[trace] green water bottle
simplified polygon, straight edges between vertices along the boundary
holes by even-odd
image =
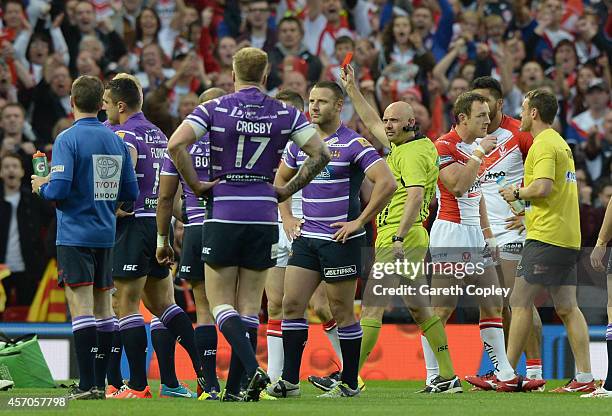
[[[32,160],[34,174],[38,176],[45,177],[49,175],[49,168],[47,158],[45,153],[38,151],[33,154],[33,162]]]

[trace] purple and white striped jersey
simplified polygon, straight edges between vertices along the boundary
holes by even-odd
[[[205,207],[206,202],[204,198],[198,198],[184,180],[181,175],[179,177],[185,198],[185,206],[188,222],[185,226],[199,225],[203,224],[206,210]],[[210,151],[208,137],[207,133],[203,138],[192,145],[188,150],[198,177],[199,181],[209,181],[209,163]],[[167,153],[164,159],[161,175],[171,175],[173,176],[180,175],[173,162]]]
[[[209,132],[210,150],[211,180],[221,179],[219,183],[212,188],[208,196],[207,215],[205,222],[214,222],[260,224],[277,224],[277,198],[272,183],[286,144],[290,140],[301,146],[315,133],[314,128],[302,113],[293,107],[269,97],[254,86],[210,101],[198,106],[185,120],[193,129],[198,138]]]
[[[137,176],[140,193],[134,204],[135,217],[154,217],[156,213],[159,185],[159,179],[167,147],[168,140],[160,129],[145,118],[142,112],[138,112],[130,117],[116,130],[116,134],[124,140],[128,146],[136,150],[138,155],[135,171]]]
[[[330,151],[332,159],[320,174],[302,190],[302,205],[305,222],[302,227],[301,235],[306,237],[330,240],[338,229],[330,226],[337,222],[347,222],[355,219],[361,214],[361,207],[359,195],[361,185],[367,170],[382,159],[368,141],[353,130],[341,125],[339,129],[332,135],[325,139]],[[308,156],[292,143],[283,161],[290,169],[299,169]],[[366,230],[362,229],[348,238],[364,235]]]

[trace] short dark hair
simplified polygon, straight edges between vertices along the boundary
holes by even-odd
[[[280,30],[281,25],[285,23],[293,23],[297,24],[301,33],[304,34],[304,31],[301,20],[296,17],[292,15],[289,15],[282,18],[277,25],[277,29],[278,27]]]
[[[312,87],[315,88],[323,88],[328,89],[333,92],[334,99],[335,101],[340,100],[344,98],[344,96],[343,92],[341,88],[336,82],[330,81],[319,81]]]
[[[126,77],[126,78],[120,77],[122,78],[115,78],[108,82],[107,87],[110,93],[110,97],[114,103],[121,101],[125,103],[129,109],[133,110],[138,109],[141,104],[140,100],[141,100],[140,92],[136,83],[131,79]]]
[[[538,88],[539,89],[529,91],[524,98],[528,99],[528,108],[533,109],[535,108],[538,112],[542,121],[547,124],[551,124],[554,122],[558,109],[558,104],[556,96],[552,93],[543,89]]]
[[[302,112],[304,109],[304,99],[296,92],[292,90],[288,89],[283,89],[276,94],[275,98],[280,101],[287,102]]]
[[[24,166],[23,161],[21,157],[18,153],[12,152],[7,152],[9,153],[5,153],[1,158],[0,156],[0,165],[5,159],[9,158],[13,158],[16,159],[20,162],[20,166],[23,170]]]
[[[0,111],[0,119],[3,117],[4,113],[7,108],[18,108],[21,112],[23,117],[25,118],[26,114],[25,108],[19,103],[15,102],[11,103],[7,103]]]
[[[335,45],[333,46],[338,47],[339,45],[346,44],[351,45],[354,49],[355,45],[355,43],[353,39],[351,37],[347,36],[339,36],[335,41]]]
[[[71,92],[75,107],[79,110],[85,113],[97,113],[102,107],[102,103],[104,91],[104,86],[102,82],[99,78],[87,75],[82,75],[75,80],[72,85]]]
[[[479,89],[488,89],[497,100],[503,98],[503,94],[502,87],[499,81],[494,78],[490,76],[483,76],[477,78],[473,80],[471,87],[472,90]]]
[[[472,91],[468,91],[463,93],[458,96],[454,104],[453,109],[453,113],[456,119],[458,119],[459,114],[464,114],[469,117],[471,114],[472,104],[475,102],[487,103],[487,99],[483,96]]]

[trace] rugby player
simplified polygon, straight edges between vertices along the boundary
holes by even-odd
[[[175,304],[173,293],[169,288],[171,283],[169,277],[169,267],[160,265],[155,258],[156,229],[155,216],[159,186],[159,180],[167,139],[161,130],[149,122],[141,112],[142,102],[141,91],[135,81],[128,77],[119,77],[110,81],[104,95],[104,104],[110,124],[121,126],[116,132],[128,145],[139,183],[140,194],[134,205],[134,215],[125,217],[118,232],[114,255],[113,275],[117,287],[119,326],[122,342],[130,367],[130,381],[111,396],[116,399],[137,398],[151,398],[146,376],[146,349],[147,341],[143,318],[139,311],[141,297],[149,310],[159,319],[152,322],[152,327],[166,328],[170,331],[159,333],[163,338],[157,344],[162,350],[173,349],[175,338],[185,348],[190,357],[200,384],[204,384],[203,370],[197,351],[191,321],[185,312]],[[164,396],[191,397],[196,396],[176,380],[173,361],[163,360],[159,368],[168,376],[170,385],[164,383],[160,394]],[[163,352],[161,357],[172,357],[172,352]]]
[[[176,198],[181,189],[184,196],[184,207],[181,207],[181,218],[185,218],[184,230],[180,262],[178,269],[178,277],[190,281],[193,290],[196,307],[196,320],[195,337],[198,350],[203,366],[205,381],[205,390],[199,393],[199,400],[217,400],[220,388],[216,373],[217,332],[206,295],[204,279],[204,264],[201,259],[202,245],[202,226],[205,216],[205,202],[203,198],[197,197],[180,176],[169,155],[166,153],[160,177],[160,185],[156,216],[158,235],[168,235],[173,210]],[[193,164],[200,179],[204,181],[209,180],[209,168],[210,148],[207,134],[202,139],[193,144],[189,150]],[[174,253],[172,247],[165,245],[156,249],[156,257],[159,264],[168,266],[174,262]],[[212,88],[203,92],[200,98],[200,104],[225,95],[224,91],[218,88]]]
[[[353,305],[357,279],[362,269],[362,250],[365,246],[365,225],[384,207],[397,187],[389,169],[368,141],[352,130],[341,124],[340,115],[344,101],[341,88],[334,82],[322,81],[314,85],[309,97],[311,119],[331,150],[332,160],[312,182],[304,188],[302,196],[304,219],[299,237],[294,240],[285,278],[282,328],[285,353],[282,378],[266,389],[270,395],[278,397],[300,396],[299,373],[302,356],[308,334],[308,324],[304,317],[308,301],[323,280],[333,315],[337,323],[343,362],[342,378],[327,392],[319,397],[353,397],[358,395],[358,367],[362,330],[354,315]],[[303,164],[307,163],[307,156],[293,143],[287,151],[274,182],[281,186],[289,182]],[[359,191],[365,176],[374,184],[370,201],[361,213]],[[290,204],[280,204],[282,219],[292,217]]]
[[[235,92],[197,107],[178,128],[169,141],[168,150],[178,171],[197,197],[207,193],[207,214],[203,227],[203,245],[202,254],[205,265],[205,285],[210,307],[218,327],[232,347],[232,352],[237,358],[236,373],[246,372],[249,381],[245,396],[239,395],[239,382],[226,387],[222,399],[228,401],[258,401],[261,392],[269,382],[268,376],[259,366],[244,323],[258,325],[258,314],[268,269],[275,265],[278,247],[278,203],[287,199],[316,176],[330,159],[327,148],[303,113],[268,96],[263,92],[267,77],[268,57],[263,50],[248,47],[237,52],[232,62]],[[309,158],[295,178],[284,186],[275,188],[272,183],[284,149],[288,140],[295,142]],[[209,131],[210,150],[211,182],[200,182],[187,149]],[[169,245],[168,235],[158,235],[160,244]]]

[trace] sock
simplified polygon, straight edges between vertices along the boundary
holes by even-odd
[[[438,376],[440,371],[436,356],[433,351],[427,339],[424,335],[421,335],[421,340],[426,369],[426,384],[428,385]]]
[[[341,328],[338,328],[338,334],[342,351],[342,355],[344,358],[343,369],[341,377],[341,381],[346,384],[352,389],[358,389],[358,376],[361,342],[363,336],[363,332],[360,324],[357,322],[349,326]]]
[[[530,379],[542,379],[542,359],[526,359],[526,377]]]
[[[129,387],[140,392],[145,389],[147,385],[146,364],[147,336],[143,317],[139,314],[133,314],[124,317],[119,320],[119,325],[122,343],[129,363],[130,374]]]
[[[484,348],[492,362],[495,369],[495,373],[500,381],[506,381],[515,378],[515,373],[507,358],[505,347],[502,319],[501,317],[494,317],[492,318],[482,318],[479,323],[481,338],[484,344]]]
[[[608,391],[612,391],[612,323],[609,323],[607,327],[606,333],[607,355],[608,359],[607,376],[603,386],[604,389]]]
[[[304,319],[283,319],[281,325],[283,337],[284,363],[283,361],[282,379],[293,384],[299,384],[299,376],[303,352],[308,338],[308,322]]]
[[[594,380],[592,373],[586,373],[578,372],[575,377],[576,381],[580,383],[588,383]]]
[[[113,322],[114,326],[113,333],[112,345],[107,371],[107,376],[108,384],[113,386],[118,389],[123,385],[123,379],[121,371],[121,365],[122,349],[121,336],[119,330],[119,322],[116,316],[113,316]]]
[[[90,390],[95,384],[95,355],[97,351],[97,337],[96,322],[94,316],[90,315],[86,315],[73,318],[72,323],[72,328],[80,377],[79,388],[84,391]]]
[[[340,362],[340,367],[343,368],[343,359],[339,340],[338,335],[337,324],[334,318],[326,323],[322,324],[325,334],[329,340]]]
[[[160,322],[158,318],[154,316],[151,321],[150,328],[152,345],[157,357],[160,374],[160,382],[170,388],[175,388],[179,386],[175,368],[175,351],[176,339],[170,331]]]
[[[207,391],[214,390],[220,393],[220,388],[216,372],[216,363],[217,345],[218,341],[216,328],[214,324],[204,324],[196,327],[194,332],[196,344],[201,358],[206,383]]]
[[[245,373],[244,368],[236,351],[232,350],[226,386],[226,390],[231,393],[236,395],[240,393],[241,387],[246,388],[245,383],[248,383],[249,378]],[[257,330],[259,323],[258,316],[241,316],[241,320],[246,329],[246,335],[248,336],[251,347],[254,353],[256,351],[257,335]]]
[[[269,319],[267,327],[267,348],[268,354],[267,373],[272,383],[276,382],[281,376],[283,368],[284,355],[282,333],[282,320],[277,320]]]
[[[257,361],[249,339],[246,337],[247,331],[237,311],[230,305],[223,304],[213,308],[213,313],[218,327],[232,348],[232,353],[236,353],[246,371],[248,378],[252,377],[258,367]]]
[[[97,336],[97,352],[95,356],[95,384],[100,390],[105,390],[106,384],[106,376],[111,353],[114,331],[114,317],[104,319],[96,320]]]
[[[163,313],[159,319],[168,330],[169,330],[179,343],[187,352],[190,358],[195,372],[199,382],[204,382],[202,365],[196,345],[195,340],[193,325],[187,314],[177,305],[173,304],[168,307]]]
[[[455,373],[449,351],[447,338],[444,327],[439,317],[437,316],[433,316],[421,324],[420,328],[423,333],[423,337],[426,338],[429,349],[435,357],[436,365],[437,363],[436,369],[441,377],[445,379],[450,379],[454,377]],[[429,369],[428,371],[428,381],[429,379]]]
[[[361,344],[359,367],[359,371],[362,368],[375,346],[377,342],[381,328],[382,322],[376,319],[368,318],[364,318],[359,322],[362,328],[363,334],[363,338]]]

